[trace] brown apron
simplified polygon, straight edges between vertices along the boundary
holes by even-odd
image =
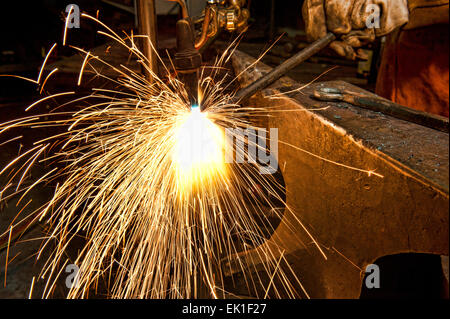
[[[421,20],[418,27],[410,28],[406,24],[405,28],[397,30],[387,36],[377,81],[376,93],[395,102],[415,109],[449,117],[449,37],[448,24],[443,23],[426,26],[421,26]],[[414,24],[413,18],[417,22],[416,15],[412,14],[410,23]]]

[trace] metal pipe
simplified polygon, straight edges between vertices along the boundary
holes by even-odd
[[[189,16],[189,15],[186,2],[185,0],[167,0],[169,1],[176,2],[180,5],[183,19],[187,19]]]
[[[202,27],[202,32],[200,37],[195,43],[195,47],[197,50],[201,48],[207,43],[208,37],[208,32],[209,26],[211,19],[211,6],[210,8],[209,4],[205,10],[205,15]]]
[[[158,66],[157,55],[152,46],[157,50],[157,22],[155,6],[155,0],[137,0],[137,9],[139,25],[139,33],[142,35],[148,35],[149,38],[142,38],[141,45],[143,53],[148,60],[148,68],[144,68],[144,73],[146,77],[151,82],[153,78],[151,74],[148,69],[152,71],[154,74],[158,74]]]
[[[246,87],[242,89],[237,92],[234,98],[234,103],[237,104],[253,95],[257,92],[269,86],[282,77],[288,72],[320,51],[327,46],[336,39],[335,35],[329,32],[326,36],[316,41],[292,57],[287,60],[267,74],[262,77]]]
[[[176,28],[177,38],[177,52],[175,55],[174,64],[180,80],[184,83],[185,88],[188,94],[190,104],[194,105],[198,103],[198,80],[199,68],[201,67],[202,59],[201,54],[195,49],[193,29],[189,19],[182,19],[177,22]]]

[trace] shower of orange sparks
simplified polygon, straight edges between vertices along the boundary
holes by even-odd
[[[270,176],[261,176],[256,167],[242,167],[225,164],[223,157],[224,140],[222,131],[227,127],[252,127],[246,119],[268,110],[229,104],[234,96],[223,92],[227,87],[223,79],[203,75],[200,81],[202,104],[208,111],[201,113],[198,107],[191,110],[183,85],[175,78],[165,82],[152,73],[153,83],[148,83],[144,77],[123,66],[116,67],[80,48],[74,48],[85,55],[77,82],[79,86],[85,69],[89,67],[100,76],[90,60],[99,61],[117,73],[117,78],[107,78],[119,86],[117,90],[93,89],[95,93],[82,99],[99,99],[103,101],[73,112],[55,112],[0,124],[0,133],[18,127],[52,126],[57,125],[67,128],[66,132],[37,142],[34,147],[13,160],[1,170],[0,175],[11,168],[20,179],[13,195],[23,193],[21,199],[37,185],[64,175],[64,181],[58,184],[50,201],[36,211],[33,220],[47,220],[50,230],[49,236],[39,254],[54,240],[56,247],[39,277],[47,280],[43,297],[49,297],[67,262],[63,254],[80,231],[87,240],[74,262],[80,267],[80,286],[71,288],[67,297],[87,297],[90,289],[104,276],[111,278],[110,296],[121,298],[176,298],[197,297],[194,287],[205,285],[213,298],[225,297],[221,268],[223,260],[230,259],[241,247],[258,247],[265,241],[260,227],[272,228],[269,221],[263,218],[259,223],[252,217],[243,191],[257,186],[264,188],[268,194],[267,199],[251,194],[253,204],[260,209],[265,206],[273,207],[268,197],[274,197],[282,201],[278,192],[282,187]],[[271,279],[267,287],[258,276],[247,278],[249,291],[261,285],[266,297],[276,278],[283,285],[274,289],[276,296],[297,297],[296,285],[307,295],[296,276],[290,281],[280,265],[284,260],[284,253],[278,260],[270,260],[274,253],[267,250],[265,269]],[[20,187],[29,169],[52,143],[52,154],[40,161],[57,160],[63,168],[54,168],[35,181],[31,186]],[[82,16],[98,23],[108,31],[98,33],[113,39],[128,49],[145,68],[148,64],[145,57],[135,46],[133,34],[123,39],[96,18],[83,14]],[[220,69],[235,48],[231,46],[217,61],[215,68]],[[383,177],[372,170],[365,170],[338,163],[319,157],[323,160],[371,175]],[[45,97],[27,107],[26,111],[45,100],[75,93],[63,92]],[[36,80],[28,80],[40,84],[44,67],[56,44],[49,50]],[[68,114],[67,119],[42,121],[41,117],[54,117]],[[322,249],[299,220],[299,225],[310,237],[324,256]],[[317,156],[294,145],[288,145],[311,156]],[[42,85],[41,92],[47,80],[57,69],[47,75]],[[65,46],[67,32],[67,19],[63,40]],[[19,161],[26,161],[18,168],[14,169]],[[9,189],[10,181],[1,193]],[[8,234],[11,239],[12,225]]]

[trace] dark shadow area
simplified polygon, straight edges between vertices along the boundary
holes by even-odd
[[[380,298],[387,299],[431,299],[448,298],[448,286],[442,270],[441,257],[438,255],[406,253],[381,257],[373,263],[378,265],[380,270],[380,288],[367,289],[365,284],[367,276],[364,278],[360,298],[363,299],[376,299]]]

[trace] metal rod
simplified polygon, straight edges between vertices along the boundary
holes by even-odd
[[[142,51],[148,60],[149,62],[148,68],[155,74],[158,74],[158,64],[156,52],[152,49],[152,44],[156,50],[157,48],[157,26],[155,4],[155,0],[137,0],[137,9],[139,25],[139,33],[142,35],[148,35],[150,38],[142,38]],[[144,68],[144,72],[148,80],[152,82],[152,76],[148,70]]]
[[[259,91],[267,87],[272,84],[283,76],[288,72],[320,51],[327,46],[336,39],[335,34],[329,33],[324,37],[316,41],[297,54],[287,60],[267,74],[251,84],[237,92],[234,99],[235,103],[238,103],[250,97]]]
[[[321,87],[313,91],[313,96],[317,99],[323,101],[328,101],[337,102],[341,101],[360,107],[385,114],[393,117],[435,129],[449,134],[449,119],[445,117],[428,113],[397,104],[393,102],[379,98],[376,98],[332,87]]]

